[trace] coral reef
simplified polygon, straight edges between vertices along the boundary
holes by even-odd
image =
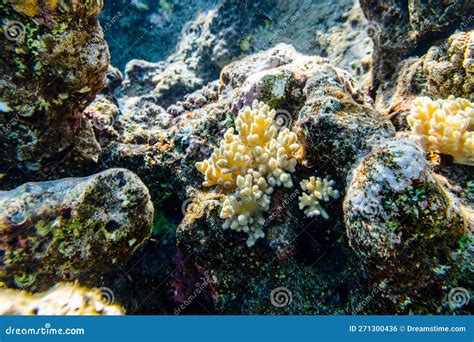
[[[473,20],[458,14],[474,8],[469,0],[448,0],[435,6],[419,1],[340,0],[336,2],[267,0],[243,1],[118,0],[104,4],[102,0],[4,1],[0,5],[0,58],[0,190],[0,223],[0,288],[0,311],[10,314],[347,314],[471,314],[472,306],[454,306],[450,298],[451,289],[472,287],[472,229],[474,221],[473,143],[473,31],[469,31]],[[111,45],[117,69],[110,65],[104,31]],[[102,299],[109,289],[121,307]],[[102,30],[97,19],[103,5],[107,7],[100,17]]]
[[[335,262],[343,268],[348,267],[357,271],[355,256],[347,246],[342,218],[341,201],[337,199],[325,206],[325,211],[335,220],[325,220],[323,216],[316,216],[311,222],[298,207],[298,195],[302,191],[294,188],[276,187],[270,196],[265,196],[265,187],[256,187],[258,202],[248,189],[255,178],[241,175],[237,193],[242,198],[246,197],[252,208],[256,209],[264,238],[258,240],[249,251],[238,234],[223,234],[221,214],[223,193],[210,191],[206,186],[201,190],[188,193],[192,201],[177,231],[178,246],[196,265],[209,273],[216,291],[220,294],[219,301],[212,306],[213,311],[239,313],[320,313],[353,312],[352,302],[339,303],[329,284],[337,284],[340,273],[328,274],[323,264],[317,263],[319,256],[328,254],[325,264]],[[223,106],[233,113],[256,100],[271,104],[276,110],[275,121],[283,125],[290,132],[294,132],[303,151],[301,162],[296,164],[290,178],[302,181],[315,174],[325,173],[343,186],[347,173],[359,157],[371,149],[378,139],[393,136],[394,130],[390,123],[375,110],[370,100],[358,89],[355,81],[345,72],[330,65],[326,59],[301,55],[287,45],[279,45],[274,48],[226,66],[221,74],[221,85],[218,101],[224,105],[209,104],[195,111],[205,116],[205,107],[212,107],[212,120],[220,120],[225,126],[229,116],[216,114]],[[298,303],[277,312],[264,296],[279,284],[290,284],[293,295],[298,297]],[[364,292],[357,294],[351,285],[344,289],[355,299]],[[363,272],[354,271],[353,277],[363,282]],[[238,206],[245,201],[231,198],[226,203],[234,202]],[[247,266],[238,270],[232,268],[236,264]],[[197,140],[209,141],[210,134]],[[250,286],[243,279],[254,279]],[[330,308],[327,301],[338,302]],[[193,131],[201,137],[202,129]],[[257,180],[262,176],[255,168]],[[320,298],[314,293],[327,293]],[[220,130],[222,137],[228,129]],[[306,248],[305,256],[299,254]],[[302,247],[306,243],[314,245]]]
[[[426,149],[432,151],[436,151],[445,154],[451,155],[456,163],[474,165],[474,104],[466,99],[450,97],[446,100],[442,100],[432,101],[430,98],[422,97],[415,100],[407,120],[414,134],[422,137],[423,144]]]
[[[0,193],[0,280],[14,287],[24,287],[34,291],[46,289],[59,281],[78,279],[86,283],[94,281],[118,264],[125,263],[130,256],[150,235],[153,210],[148,191],[142,182],[131,172],[121,169],[113,169],[85,178],[75,178],[39,183],[28,183],[14,190]]]
[[[444,41],[431,47],[423,56],[409,58],[400,63],[399,72],[394,75],[393,79],[386,83],[383,90],[379,94],[377,101],[381,107],[385,107],[391,112],[398,112],[402,118],[410,109],[412,100],[418,96],[425,96],[435,99],[445,99],[451,96],[466,98],[472,101],[474,92],[473,83],[473,61],[474,47],[473,43],[474,31],[468,32],[456,32]]]
[[[46,292],[30,294],[23,291],[7,289],[0,289],[0,315],[36,315],[40,316],[47,315],[121,315],[125,314],[124,310],[120,306],[109,303],[103,298],[100,290],[94,289],[90,289],[66,283],[60,283]]]
[[[324,218],[328,220],[329,216],[320,203],[322,201],[328,202],[331,198],[336,200],[339,196],[339,192],[334,189],[335,182],[326,178],[325,179],[317,178],[312,176],[308,179],[303,180],[300,184],[301,187],[304,192],[303,195],[299,197],[299,209],[304,211],[305,215],[308,217],[312,217],[321,215]]]

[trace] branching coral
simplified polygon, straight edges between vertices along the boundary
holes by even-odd
[[[299,184],[304,192],[299,198],[299,206],[300,210],[304,210],[305,215],[308,217],[321,216],[325,219],[329,218],[327,213],[320,203],[322,201],[328,202],[331,198],[336,199],[339,197],[339,192],[334,189],[335,182],[327,178],[323,179],[312,176],[308,180],[304,180]]]
[[[474,103],[462,98],[455,98],[451,96],[447,99],[434,101],[426,97],[422,97],[418,98],[413,102],[410,114],[407,116],[407,120],[414,134],[422,137],[422,142],[425,149],[453,156],[455,162],[470,165],[474,165]]]
[[[290,174],[294,172],[298,160],[302,158],[302,148],[298,141],[298,136],[287,128],[279,129],[274,120],[276,112],[263,103],[254,100],[251,108],[246,106],[240,113],[235,121],[237,135],[234,128],[228,129],[219,147],[214,151],[209,159],[196,163],[196,167],[205,177],[203,185],[208,187],[217,186],[225,190],[234,191],[224,202],[220,217],[226,219],[224,227],[249,233],[248,245],[252,246],[258,238],[263,237],[263,213],[268,210],[270,199],[268,195],[272,193],[274,186],[282,186],[289,188],[293,186]]]
[[[255,243],[257,239],[264,236],[263,228],[265,221],[262,214],[269,209],[270,201],[269,194],[273,193],[273,188],[269,186],[265,179],[257,171],[248,174],[244,177],[240,176],[237,177],[237,188],[236,192],[228,197],[224,202],[220,217],[226,220],[223,225],[224,229],[230,228],[237,231],[242,231],[248,233],[249,237],[247,241],[247,245],[251,246]]]

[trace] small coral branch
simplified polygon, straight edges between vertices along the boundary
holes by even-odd
[[[244,177],[238,175],[237,183],[238,189],[224,201],[220,217],[226,220],[223,225],[224,229],[230,228],[237,231],[242,231],[249,234],[247,242],[248,247],[253,246],[257,239],[264,237],[263,227],[265,223],[263,216],[264,212],[268,211],[270,203],[270,198],[269,194],[273,193],[273,188],[269,186],[265,179],[260,173],[255,171],[248,174]]]
[[[327,178],[323,179],[312,176],[308,180],[304,180],[299,184],[304,192],[299,198],[299,206],[300,210],[304,210],[305,215],[308,217],[321,216],[326,220],[330,217],[320,203],[322,201],[328,202],[331,198],[336,199],[339,197],[339,192],[334,189],[335,182]]]
[[[413,102],[410,114],[407,116],[407,120],[412,130],[413,134],[420,136],[425,149],[438,152],[442,154],[451,155],[456,163],[474,165],[474,104],[467,99],[450,97],[448,99],[434,101],[427,97],[419,97]]]
[[[297,163],[302,157],[302,147],[295,132],[291,131],[287,128],[282,129],[276,124],[275,119],[276,112],[263,102],[254,101],[251,108],[246,106],[240,113],[235,121],[235,128],[228,128],[219,146],[206,161],[196,163],[196,167],[205,177],[203,185],[207,187],[216,186],[228,191],[233,191],[224,202],[220,217],[226,220],[223,227],[245,232],[249,234],[247,245],[252,246],[257,239],[264,236],[263,229],[264,222],[263,213],[269,209],[270,201],[270,195],[276,186],[293,187],[291,175],[295,170]]]

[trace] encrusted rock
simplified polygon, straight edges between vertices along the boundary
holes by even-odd
[[[468,32],[458,32],[432,46],[425,54],[419,57],[413,57],[407,58],[398,64],[396,73],[384,83],[377,93],[376,106],[391,116],[398,129],[406,130],[408,126],[405,118],[409,111],[415,98],[421,96],[425,96],[435,99],[446,99],[451,96],[474,100],[474,45],[473,41],[474,31]]]
[[[344,203],[344,210],[348,236],[352,247],[362,259],[367,268],[372,281],[380,285],[376,306],[386,313],[433,313],[442,309],[447,291],[456,285],[465,270],[468,253],[468,232],[466,219],[456,198],[446,191],[437,180],[425,158],[425,154],[421,146],[409,138],[401,136],[383,142],[364,158],[353,172]]]
[[[390,80],[393,74],[397,74],[399,62],[411,56],[423,54],[430,45],[440,38],[447,37],[457,29],[466,30],[468,25],[466,16],[460,14],[470,14],[474,8],[474,3],[469,0],[462,0],[446,1],[433,6],[428,2],[411,0],[407,1],[397,0],[361,0],[360,3],[363,11],[369,21],[369,34],[373,39],[375,47],[374,52],[372,88],[372,97],[376,95],[377,91],[382,90],[385,82]]]
[[[467,98],[474,102],[474,31],[468,32],[458,32],[449,37],[445,45],[439,46],[434,46],[428,50],[427,54],[423,58],[423,72],[427,80],[428,91],[434,98],[446,98],[452,95]]]
[[[291,191],[275,194],[266,224],[268,231],[267,236],[250,249],[245,243],[246,237],[241,233],[222,230],[222,221],[219,217],[221,195],[217,194],[195,193],[188,203],[186,216],[178,228],[177,237],[178,248],[183,251],[186,264],[206,272],[212,287],[219,296],[207,307],[214,312],[222,314],[346,314],[352,312],[366,294],[364,288],[356,285],[363,282],[360,267],[354,264],[352,252],[343,236],[339,240],[328,242],[326,232],[330,225],[316,227],[293,215],[298,213],[298,199]],[[351,281],[340,284],[350,270]]]
[[[4,19],[0,30],[3,38],[0,43],[0,57],[2,64],[0,71],[0,124],[2,128],[0,143],[0,148],[5,154],[0,163],[0,173],[7,174],[2,180],[10,180],[7,186],[18,185],[30,179],[40,180],[60,175],[72,175],[65,165],[73,163],[72,170],[79,170],[86,165],[97,161],[98,148],[91,148],[94,142],[84,142],[84,140],[94,139],[92,129],[81,120],[83,110],[87,105],[104,86],[109,57],[108,49],[98,22],[95,18],[103,4],[101,0],[89,1],[87,5],[75,0],[67,0],[59,5],[57,1],[41,2],[8,1],[0,6],[0,17]]]
[[[263,216],[263,228],[266,238],[258,241],[251,248],[245,246],[245,234],[222,229],[223,220],[218,215],[227,195],[225,191],[211,190],[189,194],[192,202],[177,232],[178,247],[197,264],[212,275],[216,291],[222,294],[221,301],[215,307],[231,305],[234,298],[260,313],[274,312],[272,306],[256,297],[262,291],[272,291],[267,286],[277,287],[278,281],[289,286],[294,295],[300,299],[282,312],[298,312],[313,313],[334,312],[353,312],[352,303],[339,303],[329,310],[324,304],[317,308],[317,301],[334,300],[335,292],[322,290],[325,286],[321,281],[332,283],[337,277],[326,272],[324,266],[317,263],[313,265],[317,270],[308,267],[297,252],[305,249],[309,259],[317,256],[324,250],[328,252],[326,262],[333,263],[337,254],[336,249],[326,250],[324,246],[338,246],[340,264],[351,268],[354,261],[351,251],[343,247],[347,243],[343,226],[341,202],[334,198],[323,205],[327,213],[311,221],[298,206],[298,196],[302,193],[296,185],[288,189],[278,188],[269,196],[270,202]],[[227,105],[232,113],[243,110],[242,106],[257,100],[272,104],[276,109],[275,120],[282,126],[293,129],[304,148],[304,159],[298,162],[293,177],[300,181],[314,175],[327,176],[337,179],[337,188],[343,190],[347,174],[355,162],[381,140],[395,134],[391,123],[373,108],[373,103],[364,94],[348,73],[334,67],[325,59],[301,55],[290,47],[282,44],[276,47],[227,66],[221,74],[220,100],[228,98]],[[260,272],[259,282],[251,290],[239,279],[252,279]],[[295,275],[308,277],[313,271],[318,274],[312,281],[302,284],[294,279]],[[312,291],[323,291],[327,296],[317,299]],[[363,270],[358,270],[353,276],[358,279],[363,278]],[[236,264],[244,266],[236,270],[231,266]],[[243,306],[239,312],[247,312],[248,308]],[[353,294],[352,286],[348,285],[347,290]],[[285,202],[283,198],[292,198]]]
[[[21,287],[33,290],[43,290],[62,280],[78,279],[87,283],[92,282],[114,266],[125,262],[150,235],[153,210],[148,190],[138,177],[125,169],[112,169],[95,175],[83,178],[71,178],[40,183],[27,183],[14,190],[0,193],[0,279],[13,287]]]

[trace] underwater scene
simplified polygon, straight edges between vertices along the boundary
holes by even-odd
[[[474,311],[472,295],[474,279],[474,0],[453,0],[0,0],[0,315],[471,315]]]

